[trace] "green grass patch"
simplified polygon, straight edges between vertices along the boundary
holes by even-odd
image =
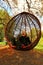
[[[35,48],[36,49],[43,50],[43,37],[41,37],[40,41],[38,43]]]
[[[6,44],[6,42],[0,42],[0,46],[5,46]]]

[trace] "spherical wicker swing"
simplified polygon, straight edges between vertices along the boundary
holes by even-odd
[[[30,13],[26,12],[21,12],[23,13],[20,13],[13,17],[9,22],[6,27],[5,32],[5,36],[6,38],[9,43],[9,45],[13,48],[23,50],[27,50],[28,49],[29,50],[33,48],[34,48],[34,45],[35,47],[40,39],[41,35],[41,26],[39,20],[38,21],[37,17]]]

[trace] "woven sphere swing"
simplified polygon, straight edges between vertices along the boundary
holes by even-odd
[[[37,17],[30,13],[26,12],[21,12],[23,13],[20,13],[13,17],[8,23],[5,29],[5,36],[10,46],[15,49],[24,50],[29,50],[35,47],[40,39],[41,35],[41,26],[39,20],[38,21]]]

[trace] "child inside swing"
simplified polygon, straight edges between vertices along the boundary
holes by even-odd
[[[21,44],[24,44],[26,46],[31,43],[31,42],[25,31],[24,30],[19,38],[19,42],[20,40]]]

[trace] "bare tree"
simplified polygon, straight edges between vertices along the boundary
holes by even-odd
[[[9,7],[13,12],[14,10],[14,8],[19,8],[17,7],[18,1],[19,0],[0,0],[0,2],[1,6],[0,4],[1,8],[2,6],[1,1],[3,1],[7,3],[6,5],[9,5],[5,7],[7,7],[6,9],[3,5],[3,8],[7,10]],[[32,11],[31,9],[33,9],[33,11],[36,10],[34,11],[38,10],[37,11],[36,13],[41,14],[42,12],[43,6],[40,11],[40,7],[39,10],[37,7],[33,6],[31,6],[33,1],[35,6],[36,2],[40,1],[41,2],[43,2],[43,0],[36,0],[38,1],[34,0],[36,1],[29,0],[25,0],[27,4],[28,10],[29,12]],[[12,1],[14,4],[15,5],[12,5]],[[29,3],[29,1],[30,1],[30,2]],[[21,4],[21,6],[22,6],[22,5]],[[25,6],[25,5],[24,4],[24,6]],[[43,3],[42,3],[42,4],[43,4]]]

